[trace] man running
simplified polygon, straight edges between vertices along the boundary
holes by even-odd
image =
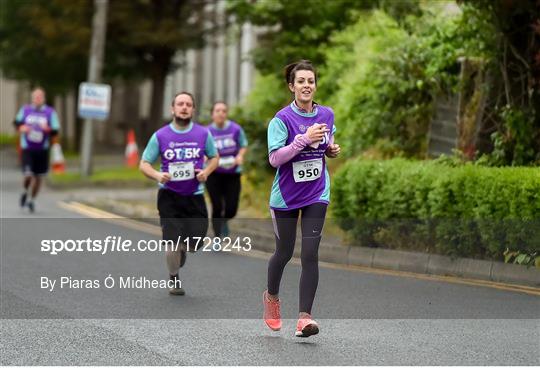
[[[215,237],[225,237],[229,235],[229,231],[227,221],[235,216],[237,212],[241,189],[241,178],[242,166],[248,143],[244,131],[240,125],[233,121],[227,119],[228,108],[226,104],[222,101],[214,103],[211,112],[212,120],[209,129],[215,140],[220,155],[219,166],[213,174],[208,178],[207,187],[212,203],[212,221]]]
[[[15,120],[15,125],[20,135],[20,145],[22,152],[23,186],[24,190],[20,198],[20,205],[23,209],[26,205],[32,214],[35,210],[35,199],[39,191],[42,181],[42,177],[47,174],[49,165],[49,155],[50,139],[58,134],[60,127],[59,120],[56,112],[52,107],[45,104],[45,91],[41,88],[35,88],[31,94],[31,104],[25,105],[19,110]]]
[[[196,251],[194,237],[205,237],[208,226],[208,214],[203,194],[204,190],[204,184],[209,176],[218,166],[219,158],[213,138],[208,129],[192,121],[195,105],[193,95],[187,92],[180,92],[173,98],[171,110],[173,121],[156,131],[150,139],[143,153],[139,169],[149,178],[156,180],[160,186],[158,193],[157,203],[164,240],[171,240],[175,245],[180,238],[181,240],[179,249],[168,248],[166,256],[170,279],[174,287],[169,290],[170,294],[177,295],[184,295],[185,293],[178,278],[178,270],[185,264],[186,256],[186,251]],[[160,171],[155,170],[151,165],[161,157],[161,166]],[[203,169],[205,155],[209,160]]]

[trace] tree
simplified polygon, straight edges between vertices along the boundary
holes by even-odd
[[[211,0],[140,0],[124,1],[114,0],[110,3],[108,19],[108,34],[106,56],[107,60],[106,75],[113,76],[120,76],[126,79],[146,77],[152,79],[152,98],[150,112],[150,122],[156,127],[161,125],[165,83],[166,75],[179,66],[172,61],[177,51],[203,47],[206,34],[213,29],[205,25],[205,7]]]
[[[85,80],[91,31],[91,25],[92,11],[91,2],[87,0],[35,0],[31,2],[15,0],[2,0],[0,4],[0,67],[8,78],[29,82],[31,86],[41,85],[47,92],[48,100],[51,104],[55,96],[64,96],[71,91],[77,91],[79,83]],[[81,129],[81,121],[77,119],[75,127],[75,148],[77,148]],[[66,140],[67,134],[62,134],[63,143],[69,147],[73,143]]]
[[[87,0],[36,0],[32,2],[13,0],[3,0],[1,4],[0,31],[0,66],[7,77],[15,79],[28,81],[32,85],[41,85],[47,90],[49,97],[65,93],[70,90],[85,78],[91,30],[90,25],[92,10]]]
[[[477,10],[477,18],[489,22],[494,29],[492,36],[492,57],[486,66],[489,77],[489,93],[484,109],[479,138],[482,145],[478,147],[481,153],[492,151],[493,163],[499,165],[511,164],[520,165],[535,162],[540,163],[540,0],[463,0],[459,2]]]
[[[1,56],[0,65],[8,77],[43,85],[53,95],[66,92],[84,80],[86,73],[93,9],[92,0],[36,0],[31,2],[15,0],[3,0],[0,30],[1,43],[0,48]],[[151,106],[150,121],[155,125],[161,125],[164,87],[166,75],[180,66],[172,62],[176,51],[204,46],[204,35],[213,30],[204,23],[205,7],[212,0],[111,0],[109,6],[104,77],[109,80],[118,77],[129,80],[151,79],[153,88]]]
[[[237,22],[241,23],[247,21],[260,26],[267,26],[266,30],[259,38],[259,46],[252,55],[256,68],[264,74],[275,73],[282,70],[284,65],[299,59],[309,59],[316,65],[324,63],[323,49],[331,34],[344,28],[355,21],[358,15],[355,11],[380,7],[388,11],[392,16],[401,17],[407,14],[420,12],[420,8],[417,0],[310,0],[309,2],[297,0],[229,0],[228,10],[237,17]]]

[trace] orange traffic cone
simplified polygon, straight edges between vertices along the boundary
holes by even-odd
[[[51,151],[51,164],[53,173],[58,174],[66,173],[65,172],[65,167],[66,169],[65,160],[60,144],[56,142],[52,144]]]
[[[130,129],[127,134],[127,143],[125,153],[126,166],[131,167],[135,167],[138,165],[139,161],[138,149],[135,138],[135,133],[133,129]]]

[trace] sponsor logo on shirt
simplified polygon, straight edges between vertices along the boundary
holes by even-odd
[[[168,149],[164,151],[163,155],[165,159],[170,160],[176,159],[177,160],[188,159],[192,159],[201,158],[200,154],[201,148],[187,147],[186,148],[182,148]]]
[[[47,119],[45,116],[41,115],[36,115],[30,114],[25,118],[25,122],[26,124],[39,125],[43,125],[47,124]]]
[[[216,137],[215,139],[216,147],[221,150],[222,149],[234,147],[236,147],[236,143],[232,136],[227,136],[223,137]]]

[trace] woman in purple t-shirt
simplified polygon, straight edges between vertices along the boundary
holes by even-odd
[[[229,237],[229,232],[227,221],[235,217],[237,213],[241,189],[241,178],[242,166],[247,149],[248,142],[244,131],[240,125],[235,122],[228,119],[228,107],[225,102],[219,101],[214,103],[211,112],[212,122],[208,128],[214,139],[220,156],[218,168],[209,176],[206,184],[212,205],[212,221],[215,237]]]
[[[318,283],[318,250],[327,207],[330,197],[330,179],[326,166],[325,157],[335,158],[340,152],[340,147],[333,142],[335,130],[333,110],[328,107],[316,104],[313,100],[317,79],[315,69],[309,61],[303,60],[289,65],[285,69],[285,76],[289,90],[295,95],[292,103],[279,111],[270,122],[268,128],[268,143],[269,161],[277,170],[270,197],[270,208],[274,225],[276,249],[269,262],[268,269],[268,288],[263,294],[264,319],[269,328],[276,331],[281,329],[280,302],[278,295],[280,283],[284,268],[293,255],[296,235],[297,218],[301,216],[302,242],[301,258],[302,270],[300,282],[299,315],[295,336],[306,337],[319,333],[319,326],[311,317],[311,310]]]

